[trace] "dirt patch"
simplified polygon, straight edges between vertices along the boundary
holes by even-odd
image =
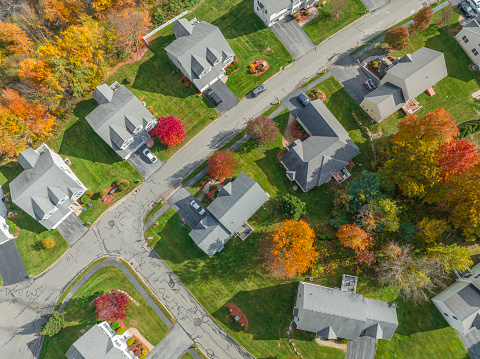
[[[316,338],[315,340],[318,345],[326,347],[330,347],[346,351],[347,349],[348,344],[343,344],[325,340],[323,340],[320,338]]]
[[[104,83],[106,79],[110,77],[110,75],[117,71],[118,69],[119,68],[125,65],[134,63],[140,60],[144,55],[147,51],[148,49],[147,47],[143,47],[139,49],[138,50],[138,51],[130,55],[130,57],[124,61],[121,62],[116,65],[104,76],[104,82],[103,80]]]

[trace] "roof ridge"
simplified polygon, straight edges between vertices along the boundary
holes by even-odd
[[[229,211],[231,210],[235,203],[239,202],[246,194],[255,184],[259,184],[257,182],[253,180],[253,182],[247,189],[237,200],[238,201],[232,202],[232,203],[222,215],[223,216]],[[214,215],[212,214],[218,221],[219,223],[223,225],[219,219]],[[233,182],[235,181],[232,181],[228,183],[232,183],[232,193],[233,191]],[[247,174],[246,176],[251,179]],[[217,195],[217,199],[219,198]],[[228,232],[230,232],[229,229]],[[222,188],[223,190],[223,187]]]
[[[203,20],[201,22],[193,26],[194,30],[196,25],[197,26],[200,24],[204,23],[208,24],[212,26],[211,31],[202,35],[200,35],[196,42],[196,43],[195,47],[197,45],[207,37],[211,35],[214,31],[219,30],[219,28],[218,27]],[[188,50],[186,47],[185,50],[177,55],[176,56],[177,58],[181,56],[182,56],[189,51],[190,51],[191,48],[189,46]],[[184,37],[193,36],[194,33],[192,31],[192,34],[180,37],[179,39],[175,39],[174,42]],[[172,41],[172,43],[167,46],[167,47],[174,43]]]

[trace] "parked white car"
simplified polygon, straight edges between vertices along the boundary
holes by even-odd
[[[190,202],[190,206],[192,206],[200,215],[204,215],[205,213],[205,209],[198,204],[195,200],[193,200]]]
[[[143,150],[143,154],[153,163],[155,163],[157,161],[157,157],[150,151],[151,150],[147,148]]]

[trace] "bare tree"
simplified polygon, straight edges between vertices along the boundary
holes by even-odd
[[[151,24],[149,15],[147,11],[139,11],[129,8],[127,9],[110,11],[107,16],[107,18],[114,28],[117,39],[116,47],[123,50],[130,52],[133,48],[135,52],[138,50],[140,43],[141,35],[147,32]]]
[[[429,300],[429,296],[436,288],[444,286],[447,277],[443,272],[442,266],[426,257],[415,256],[411,251],[412,250],[409,245],[401,247],[392,242],[384,251],[386,259],[381,262],[377,270],[378,279],[383,284],[388,284],[397,287],[400,291],[400,295],[406,300],[410,299],[414,302],[421,302]]]

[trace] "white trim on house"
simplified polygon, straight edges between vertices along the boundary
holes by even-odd
[[[154,128],[157,122],[156,120],[152,121],[151,121],[146,124],[145,129],[147,132]]]
[[[128,146],[134,142],[134,138],[132,138],[134,137],[130,138],[126,140],[125,141],[122,145],[121,148],[121,150],[125,150]]]

